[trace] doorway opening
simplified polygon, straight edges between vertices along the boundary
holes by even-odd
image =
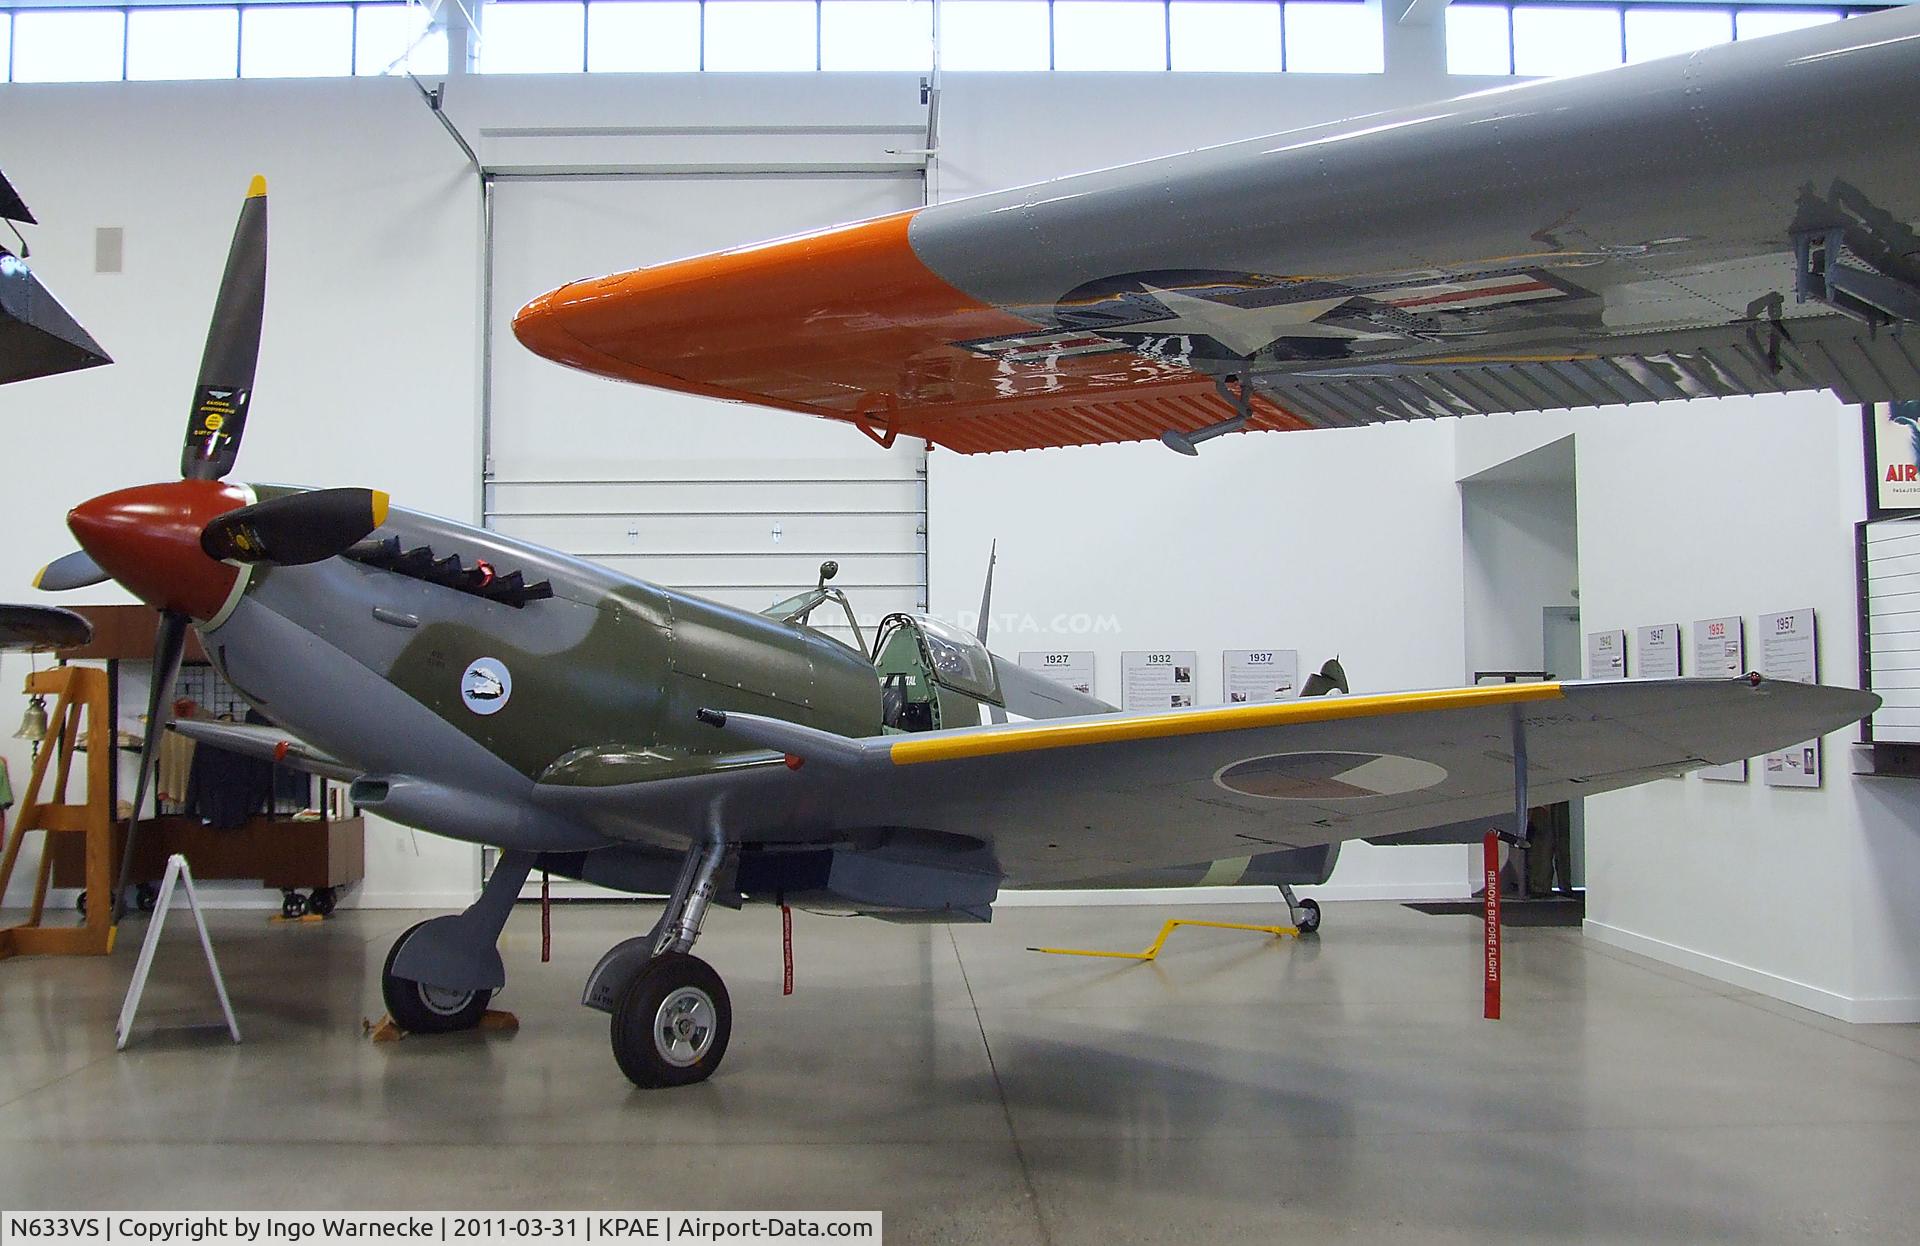
[[[1578,595],[1578,515],[1574,436],[1567,435],[1460,479],[1464,551],[1465,667],[1469,682],[1513,682],[1580,678],[1582,649]],[[1510,853],[1505,874],[1517,899],[1579,892],[1584,886],[1584,816],[1577,799],[1564,808],[1534,809],[1531,819],[1533,847]],[[1478,848],[1468,866],[1470,876],[1479,879]]]

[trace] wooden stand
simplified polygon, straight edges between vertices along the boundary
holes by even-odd
[[[114,855],[113,794],[114,727],[107,674],[97,669],[68,666],[28,675],[26,693],[56,696],[47,737],[35,759],[20,807],[20,816],[0,858],[0,894],[5,891],[27,833],[45,831],[48,843],[41,859],[28,922],[0,930],[0,958],[28,954],[105,955],[113,946],[112,902]],[[83,835],[88,908],[84,926],[50,928],[41,924],[55,854],[51,850],[56,834]],[[75,752],[80,751],[82,722],[92,738],[85,752],[85,800],[69,804],[67,795]],[[49,764],[57,759],[50,800],[41,801],[41,790]]]

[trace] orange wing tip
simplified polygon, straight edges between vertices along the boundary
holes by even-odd
[[[247,193],[249,199],[264,197],[267,193],[266,181],[263,175],[256,174],[251,178]]]

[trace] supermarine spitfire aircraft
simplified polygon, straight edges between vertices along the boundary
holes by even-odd
[[[827,582],[759,614],[726,607],[469,525],[389,507],[382,493],[228,483],[248,415],[264,297],[265,187],[242,209],[176,479],[83,501],[68,517],[81,548],[41,573],[44,590],[115,580],[161,612],[138,809],[189,625],[224,676],[276,726],[177,723],[196,739],[349,780],[358,805],[400,823],[504,850],[476,904],[403,933],[381,980],[394,1019],[420,1032],[471,1027],[506,978],[496,939],[532,868],[669,899],[654,930],[613,947],[588,976],[583,1003],[608,1011],[617,1063],[640,1086],[684,1085],[711,1076],[729,1046],[731,1007],[719,975],[691,952],[711,904],[787,901],[900,920],[986,920],[1001,888],[1149,877],[1190,863],[1406,836],[1756,755],[1844,727],[1879,704],[1862,690],[1745,679],[1542,683],[1124,714],[990,655],[978,638],[921,615],[892,614],[860,649],[811,626],[817,610],[853,610]],[[960,451],[1160,436],[1184,450],[1216,431],[1835,384],[1871,397],[1907,347],[1886,326],[1912,312],[1920,14],[1906,10],[1800,35],[1257,142],[566,288],[529,306],[516,326],[534,349],[614,376],[847,419],[884,441],[905,432]],[[1743,311],[1727,291],[1774,284],[1808,297]],[[8,617],[27,638],[63,632],[60,618]]]

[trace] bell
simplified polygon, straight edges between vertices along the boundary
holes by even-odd
[[[28,741],[35,744],[43,742],[48,733],[49,722],[44,695],[34,695],[30,700],[19,728],[14,734],[14,738]]]

